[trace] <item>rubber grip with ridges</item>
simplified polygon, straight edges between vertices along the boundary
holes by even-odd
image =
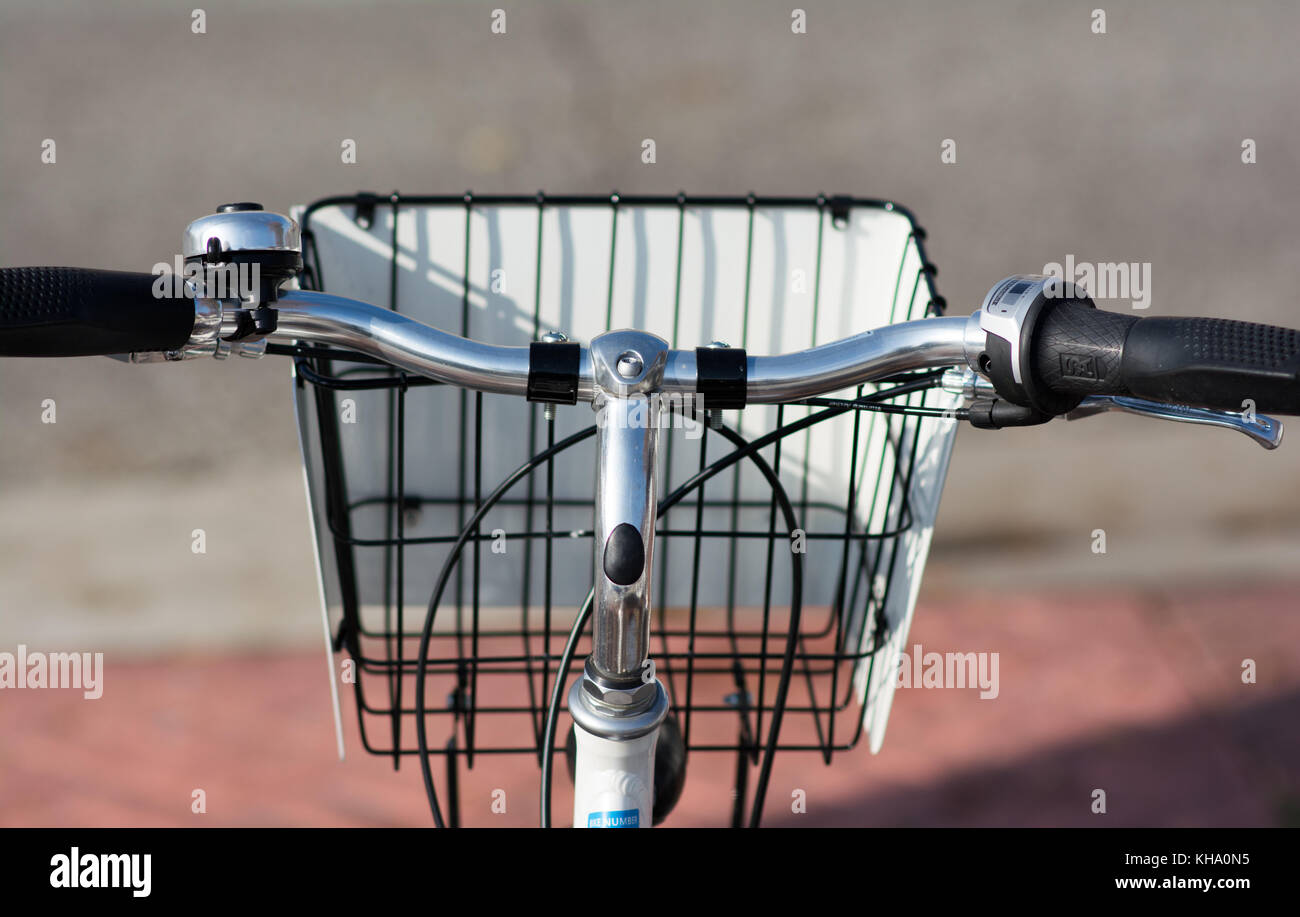
[[[1300,415],[1300,330],[1217,318],[1138,317],[1092,309],[1073,303],[1061,303],[1044,312],[1034,333],[1030,362],[1037,381],[1051,392],[1075,394],[1130,395],[1154,401],[1239,411],[1248,406],[1262,413]]]
[[[0,356],[65,357],[181,349],[191,336],[195,317],[195,300],[184,297],[158,297],[155,292],[158,275],[64,267],[18,267],[0,269]]]
[[[1154,317],[1136,323],[1125,342],[1122,372],[1131,394],[1154,400],[1239,411],[1248,406],[1261,413],[1300,414],[1300,330],[1223,319]]]

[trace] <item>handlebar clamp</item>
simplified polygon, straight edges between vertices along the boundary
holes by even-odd
[[[696,348],[697,391],[708,411],[742,409],[747,405],[747,355],[745,349],[716,346]]]
[[[576,404],[578,399],[582,347],[579,343],[564,340],[562,335],[548,335],[549,340],[530,342],[526,397],[529,402],[539,402],[551,404]]]

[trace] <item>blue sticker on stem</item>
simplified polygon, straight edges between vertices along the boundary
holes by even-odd
[[[634,809],[624,810],[589,813],[587,828],[639,828],[639,809]]]

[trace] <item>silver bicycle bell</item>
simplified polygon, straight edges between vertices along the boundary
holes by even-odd
[[[302,269],[301,238],[298,224],[286,216],[266,211],[258,203],[240,202],[221,205],[216,212],[191,222],[185,230],[182,250],[187,269],[197,273],[209,289],[207,295],[225,299],[240,298],[251,308],[273,304],[282,285],[296,277]],[[219,287],[224,281],[225,289],[210,289],[213,284]]]

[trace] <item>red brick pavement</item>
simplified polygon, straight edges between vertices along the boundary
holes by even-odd
[[[825,766],[815,754],[778,757],[764,822],[776,825],[1272,825],[1297,822],[1300,771],[1300,585],[1234,590],[1042,594],[929,600],[919,610],[911,641],[930,651],[998,651],[1001,696],[992,701],[962,690],[900,690],[882,754],[872,757],[863,744]],[[105,696],[92,703],[69,691],[0,691],[0,826],[428,825],[418,765],[409,757],[395,774],[391,761],[360,752],[351,697],[345,696],[348,761],[337,761],[323,654],[300,652],[275,655],[189,656],[150,661],[106,659]],[[470,824],[535,825],[538,770],[532,757],[481,757],[462,779],[463,819]],[[669,825],[724,824],[731,806],[732,756],[698,753],[691,758],[685,794]],[[564,821],[571,798],[566,770],[558,761],[555,810]],[[1108,791],[1107,815],[1090,812],[1091,792],[1099,787]],[[1242,659],[1257,660],[1258,684],[1243,685]],[[792,790],[806,791],[807,814],[790,813]],[[191,792],[206,790],[207,814],[191,813]],[[506,789],[506,814],[491,813],[491,793]]]

